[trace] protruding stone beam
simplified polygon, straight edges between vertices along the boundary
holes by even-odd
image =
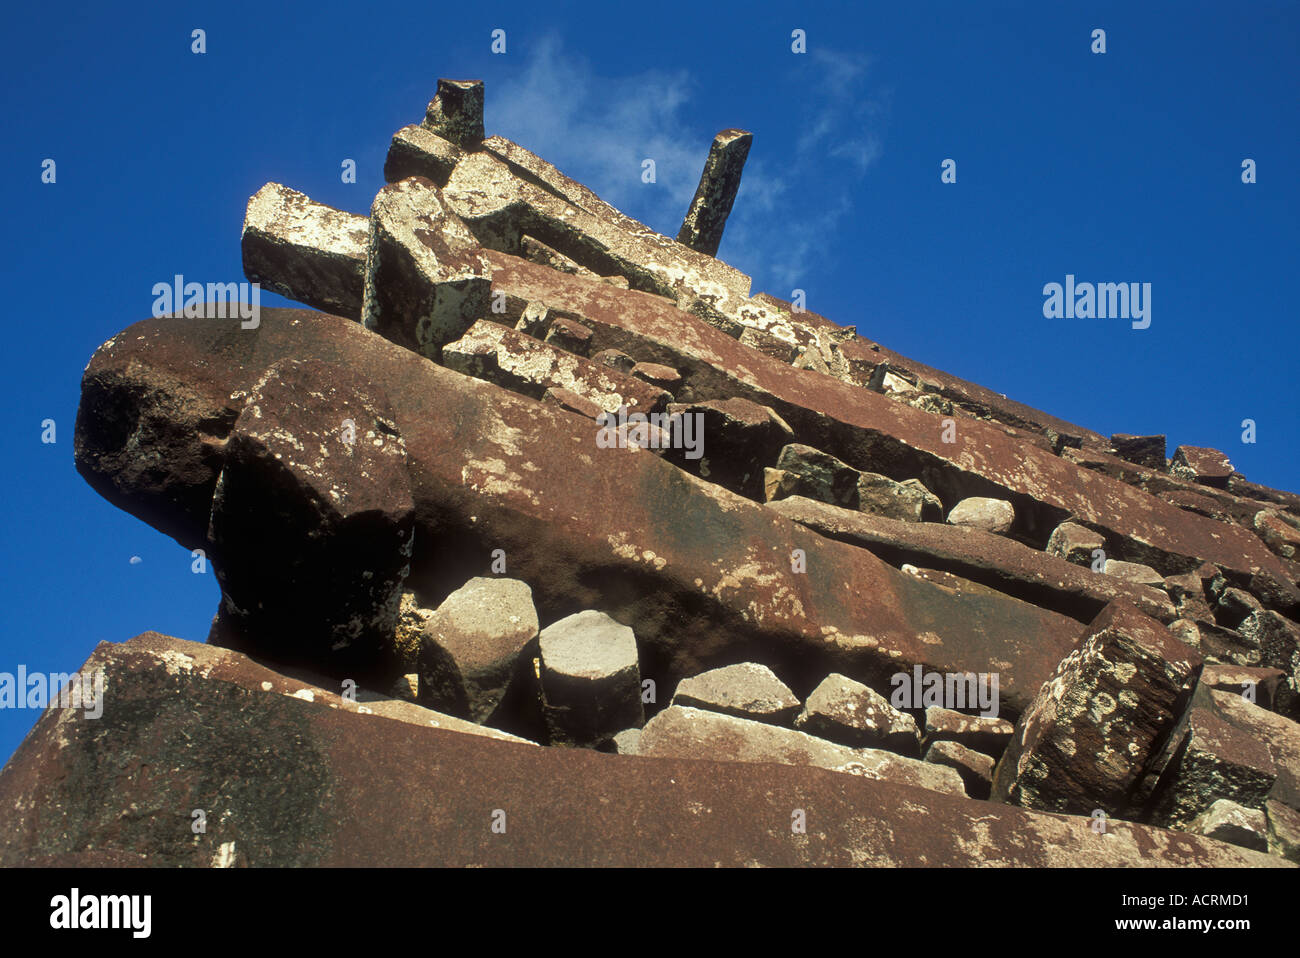
[[[640,448],[602,448],[596,423],[436,365],[343,319],[302,311],[264,308],[258,330],[233,332],[240,320],[181,323],[165,318],[139,323],[98,351],[85,373],[77,437],[77,466],[99,491],[196,548],[204,544],[226,436],[250,389],[279,358],[326,358],[382,382],[406,447],[417,517],[409,589],[420,595],[446,595],[474,571],[490,569],[495,549],[507,556],[511,576],[530,583],[540,620],[553,620],[581,609],[601,610],[635,630],[643,674],[665,691],[680,679],[755,650],[797,691],[809,689],[833,670],[884,691],[893,674],[917,664],[937,672],[1000,671],[999,699],[1010,713],[1024,708],[1082,632],[1073,620],[1002,597],[954,594],[891,569],[867,551],[823,538],[763,507],[686,473]]]
[[[700,252],[716,257],[726,221],[731,211],[752,141],[752,133],[736,129],[728,129],[720,132],[714,138],[694,197],[677,237],[678,241]]]
[[[445,186],[456,164],[464,155],[464,151],[448,140],[419,125],[410,125],[401,129],[393,136],[386,159],[384,169],[385,182],[392,183],[414,176],[423,176],[440,187]]]
[[[815,767],[599,754],[585,749],[539,748],[405,702],[370,702],[362,709],[331,691],[288,679],[228,650],[149,634],[126,643],[99,645],[81,672],[104,671],[110,704],[97,719],[78,709],[47,709],[0,775],[5,827],[0,834],[0,867],[76,862],[210,867],[222,847],[236,866],[544,867],[947,866],[1077,867],[1081,866],[1288,867],[1288,861],[1196,835],[1114,821],[1099,838],[1084,817],[1053,816]],[[123,818],[122,811],[140,798],[142,769],[148,767],[150,808],[189,810],[199,787],[208,806],[232,812],[211,816],[205,842],[174,841],[175,822],[160,813]],[[497,807],[509,810],[509,836],[466,826]],[[819,834],[791,840],[789,819],[793,808],[807,808]],[[122,760],[105,762],[104,741],[114,741]],[[250,788],[275,769],[277,788]],[[1277,835],[1294,849],[1294,824]],[[539,783],[546,783],[548,801],[537,801]]]
[[[948,506],[972,495],[1009,499],[1017,512],[1017,535],[1045,544],[1052,531],[1069,516],[1104,535],[1108,557],[1147,563],[1166,575],[1190,571],[1206,560],[1219,565],[1234,585],[1249,589],[1272,607],[1284,612],[1300,606],[1300,593],[1279,561],[1253,532],[1188,513],[1128,485],[1098,475],[1036,446],[1020,443],[1001,426],[976,420],[943,418],[826,376],[810,375],[746,347],[703,322],[650,297],[563,274],[489,249],[484,255],[494,267],[493,288],[518,302],[540,302],[578,317],[592,331],[591,352],[619,349],[642,361],[669,364],[683,376],[679,402],[740,397],[773,408],[794,430],[796,441],[822,449],[858,469],[882,474],[896,480],[918,478]]]
[[[463,80],[438,79],[436,96],[428,105],[423,126],[459,147],[468,150],[477,149],[484,139],[484,88],[482,80]]]
[[[520,176],[511,165],[486,150],[465,156],[452,174],[444,191],[447,204],[465,223],[484,247],[516,255],[523,253],[523,235],[529,235],[598,275],[622,274],[638,290],[671,298],[684,308],[705,307],[726,312],[748,298],[750,278],[716,260],[642,226],[586,210],[534,176]]]
[[[488,313],[491,267],[482,257],[476,240],[443,201],[442,194],[432,182],[419,176],[381,188],[372,205],[362,316],[363,324],[388,339],[436,361],[440,356],[441,346],[462,336],[475,321]]]
[[[262,187],[247,203],[241,242],[243,269],[248,279],[275,293],[324,311],[354,319],[360,318],[369,225],[366,217],[347,213],[313,201],[303,194],[273,181]]]

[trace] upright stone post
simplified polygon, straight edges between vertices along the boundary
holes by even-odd
[[[728,129],[718,133],[713,142],[691,205],[677,237],[677,241],[709,256],[716,256],[724,228],[740,184],[742,172],[752,141],[752,134],[744,130]]]

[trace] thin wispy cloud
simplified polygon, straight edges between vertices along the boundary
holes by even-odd
[[[498,82],[487,106],[487,132],[501,134],[536,152],[619,208],[666,235],[674,237],[693,196],[714,129],[702,130],[685,119],[688,106],[707,94],[687,70],[650,70],[619,76],[600,76],[587,59],[567,49],[554,34],[535,43],[518,75]],[[853,209],[856,189],[883,152],[881,132],[888,113],[888,99],[870,88],[870,59],[817,48],[790,68],[789,81],[803,88],[802,108],[785,129],[758,130],[720,252],[722,258],[755,277],[755,287],[785,295],[831,268],[831,238]],[[656,183],[642,182],[643,160],[654,159]]]

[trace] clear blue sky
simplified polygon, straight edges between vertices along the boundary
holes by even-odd
[[[421,118],[438,76],[485,79],[487,131],[517,139],[651,227],[675,236],[714,132],[733,125],[754,131],[753,151],[720,256],[753,275],[756,291],[807,290],[808,306],[901,352],[1102,432],[1167,432],[1171,442],[1221,447],[1250,479],[1297,491],[1296,304],[1300,11],[1295,3],[931,4],[390,4],[23,4],[10,7],[0,44],[5,147],[1,159],[9,320],[3,427],[9,457],[0,482],[7,505],[0,671],[72,671],[100,640],[121,641],[148,628],[203,641],[219,596],[214,577],[192,575],[187,551],[96,496],[73,470],[73,428],[83,367],[101,342],[151,312],[153,284],[179,273],[199,282],[242,281],[239,235],[246,198],[271,179],[353,212],[368,211],[392,132]],[[1139,332],[1120,320],[1044,320],[1042,287],[1070,273],[1082,281],[1152,283],[1152,326]],[[0,711],[0,756],[8,756],[34,721],[35,712]],[[1242,419],[1257,421],[1258,443],[1241,444]],[[1106,29],[1107,53],[1090,53],[1092,29]],[[1256,160],[1258,183],[1242,185],[1241,161]],[[657,183],[641,183],[641,160],[656,159]],[[957,161],[957,183],[939,182],[944,158]],[[43,446],[40,423],[55,419],[58,442]],[[793,29],[806,30],[808,53],[791,53]],[[206,54],[191,53],[192,29],[206,30]],[[506,54],[489,51],[494,28],[506,30]],[[341,162],[356,160],[357,183],[341,183]],[[55,184],[40,182],[44,159],[57,161]]]

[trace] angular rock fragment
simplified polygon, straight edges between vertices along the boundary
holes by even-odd
[[[989,799],[995,762],[990,756],[971,749],[955,741],[940,740],[929,746],[924,757],[925,762],[954,769],[962,779],[967,794],[974,799]]]
[[[1105,542],[1101,536],[1092,530],[1072,522],[1062,522],[1052,533],[1046,547],[1046,552],[1080,566],[1091,567],[1094,561],[1094,551],[1104,549]]]
[[[1103,569],[1105,574],[1117,577],[1138,585],[1161,586],[1164,581],[1161,575],[1149,566],[1142,564],[1113,559],[1106,559]]]
[[[1269,853],[1283,858],[1291,862],[1300,863],[1300,812],[1278,801],[1268,799],[1265,803],[1265,812],[1267,819],[1267,843]]]
[[[1284,685],[1286,676],[1281,670],[1273,668],[1257,668],[1227,664],[1207,664],[1203,669],[1200,679],[1200,684],[1211,689],[1240,695],[1266,709],[1277,711],[1278,690]]]
[[[362,312],[363,325],[392,341],[437,362],[443,345],[460,337],[479,318],[489,313],[491,266],[480,256],[476,241],[443,202],[439,189],[428,179],[413,177],[381,188],[372,204]]]
[[[605,349],[591,357],[595,361],[611,367],[620,372],[630,374],[636,363],[630,356],[616,349]]]
[[[1217,449],[1183,445],[1175,450],[1170,468],[1172,474],[1197,483],[1219,489],[1226,489],[1229,477],[1235,473],[1226,455]]]
[[[669,458],[678,465],[708,480],[749,498],[760,500],[764,497],[763,477],[765,464],[776,459],[780,450],[793,439],[792,429],[773,411],[742,398],[686,404],[668,404],[667,411],[670,416],[697,417],[698,433],[707,439],[702,457],[688,460],[683,453]]]
[[[307,196],[277,183],[268,183],[248,200],[241,239],[243,270],[249,280],[285,297],[340,316],[358,320],[361,315],[369,225],[365,217],[353,215],[310,200]]]
[[[630,728],[616,734],[612,740],[615,753],[621,755],[634,755],[638,753],[641,728]]]
[[[947,522],[952,525],[978,529],[990,533],[1004,535],[1010,532],[1015,520],[1015,512],[1013,506],[1008,501],[982,497],[972,497],[961,500],[948,513]]]
[[[276,362],[252,387],[226,442],[223,466],[213,494],[208,539],[222,599],[211,637],[216,643],[241,650],[256,649],[281,661],[312,664],[334,671],[356,669],[358,678],[383,669],[392,677],[408,669],[391,655],[403,585],[409,570],[414,538],[414,510],[407,473],[406,448],[383,389],[346,366],[305,359]]]
[[[521,239],[521,253],[524,258],[532,262],[572,275],[578,275],[597,278],[595,274],[575,262],[534,237],[524,235]]]
[[[496,323],[480,319],[462,337],[442,348],[442,365],[462,374],[485,380],[528,397],[540,399],[548,389],[563,388],[597,405],[601,410],[612,411],[626,405],[631,411],[646,413],[661,411],[671,399],[669,394],[642,381]]]
[[[586,356],[591,338],[591,331],[580,323],[563,317],[558,317],[552,321],[546,334],[544,341],[549,344],[580,356]]]
[[[1167,827],[1186,829],[1194,820],[1220,799],[1229,799],[1245,807],[1260,808],[1277,780],[1277,767],[1268,749],[1248,733],[1227,722],[1211,709],[1197,706],[1191,709],[1179,730],[1172,756],[1162,774],[1153,799],[1153,821]]]
[[[557,386],[547,388],[542,398],[544,402],[552,403],[567,411],[575,413],[589,419],[597,420],[606,412],[599,404],[570,390]]]
[[[1253,517],[1252,524],[1253,528],[1265,543],[1276,555],[1288,559],[1295,559],[1300,552],[1300,522],[1296,518],[1271,510],[1261,510]]]
[[[540,674],[544,716],[551,743],[595,748],[626,728],[640,726],[644,721],[637,647],[633,631],[602,612],[591,610],[573,614],[545,628],[540,635]]]
[[[539,624],[528,584],[513,579],[476,577],[451,594],[429,618],[423,630],[419,663],[419,704],[482,724],[500,727],[511,704],[510,695],[527,702]]]
[[[942,516],[942,503],[917,480],[895,481],[883,475],[862,472],[819,450],[794,442],[783,448],[777,460],[777,467],[765,477],[765,497],[768,502],[796,495],[817,499],[835,505],[902,521],[937,521]]]
[[[1121,598],[1161,621],[1171,621],[1177,616],[1174,607],[1162,590],[1132,584],[1085,569],[1003,537],[970,528],[908,523],[859,513],[798,496],[768,502],[769,509],[805,525],[827,537],[859,545],[895,565],[908,563],[952,573],[1022,600],[1089,623],[1112,600]],[[783,472],[767,470],[774,483],[787,481]],[[779,489],[769,491],[769,498],[779,498],[784,493]]]
[[[638,754],[642,757],[707,759],[718,761],[810,765],[874,779],[885,780],[951,794],[965,794],[962,782],[955,770],[927,764],[886,751],[845,747],[799,731],[712,712],[671,705],[647,722],[641,734]]]
[[[838,673],[832,673],[813,690],[794,723],[798,730],[850,747],[882,749],[915,758],[920,758],[920,739],[915,720],[909,715],[894,708],[887,699],[869,687]]]
[[[1232,587],[1225,587],[1219,596],[1215,609],[1216,621],[1227,628],[1237,629],[1246,618],[1254,613],[1264,611],[1258,599],[1243,590]]]
[[[1060,663],[1056,675],[1045,685],[1017,723],[1014,736],[998,764],[993,791],[994,799],[1033,808],[1089,814],[1098,807],[1117,817],[1126,817],[1147,765],[1172,730],[1194,686],[1202,664],[1201,657],[1158,624],[1123,602],[1114,602],[1094,620],[1080,646]]]
[[[779,725],[788,725],[799,710],[800,702],[786,685],[765,665],[748,662],[715,669],[680,681],[670,704],[712,711],[737,717]]]
[[[1267,820],[1262,810],[1244,807],[1228,799],[1221,799],[1216,801],[1190,824],[1188,830],[1199,834],[1235,845],[1260,851],[1268,851]]]
[[[1255,611],[1241,622],[1238,630],[1241,636],[1259,649],[1259,666],[1279,669],[1287,676],[1279,686],[1276,697],[1277,711],[1300,718],[1300,626],[1272,610]]]
[[[1238,694],[1208,690],[1198,690],[1197,702],[1209,704],[1220,717],[1264,747],[1276,767],[1276,780],[1268,795],[1300,811],[1300,723],[1265,709]],[[1258,803],[1242,803],[1261,808]]]
[[[677,237],[677,241],[710,256],[716,256],[726,221],[730,213],[741,179],[742,172],[752,141],[752,134],[744,130],[729,129],[721,131],[714,139],[695,194]]]
[[[403,676],[417,672],[422,638],[425,626],[435,610],[424,607],[413,592],[404,591],[400,599],[398,616],[394,634],[393,649],[394,658],[401,663]]]
[[[1166,467],[1166,437],[1162,435],[1148,435],[1144,436],[1125,434],[1115,434],[1110,437],[1110,442],[1116,456],[1147,468],[1163,471]]]
[[[939,707],[929,707],[925,711],[924,745],[928,747],[938,742],[953,741],[975,751],[984,753],[995,758],[1001,755],[1010,741],[1014,731],[1012,723],[1003,718],[970,715]]]
[[[445,186],[456,165],[464,155],[463,150],[450,141],[421,125],[408,125],[394,134],[384,165],[384,178],[387,183],[394,183],[412,177],[424,177],[439,187]]]
[[[661,389],[673,392],[681,387],[681,376],[676,370],[664,365],[655,363],[637,363],[631,371],[631,375]]]
[[[476,80],[461,81],[446,79],[438,79],[436,95],[428,105],[423,125],[434,133],[463,149],[472,150],[478,148],[485,136],[484,123],[484,87],[482,81]]]

